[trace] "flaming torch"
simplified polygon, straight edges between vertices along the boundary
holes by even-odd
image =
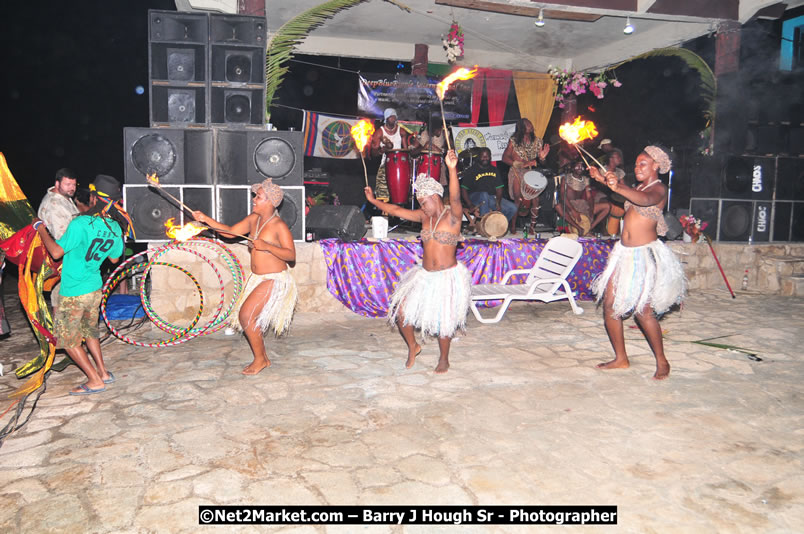
[[[363,153],[364,148],[371,138],[375,130],[373,124],[367,120],[363,119],[359,121],[351,128],[350,133],[359,152],[364,169],[364,175],[367,188],[368,186],[367,171]]]
[[[447,91],[452,83],[458,80],[468,80],[474,78],[477,73],[477,65],[475,68],[471,70],[462,67],[457,70],[446,77],[438,84],[436,90],[439,100],[441,111],[442,121],[444,132],[448,147],[448,150],[452,150],[446,125],[444,108],[443,104],[443,100]]]
[[[164,225],[166,229],[166,235],[171,238],[178,241],[185,241],[194,237],[208,228],[206,226],[197,224],[193,222],[190,222],[182,226],[175,224],[175,218],[171,218],[166,221]]]
[[[578,116],[573,123],[568,123],[562,124],[559,128],[559,133],[560,137],[576,148],[588,167],[589,165],[584,153],[594,160],[605,175],[606,170],[602,164],[587,151],[578,145],[579,142],[588,139],[592,139],[598,135],[595,125],[592,121],[584,121]]]
[[[150,186],[152,186],[171,199],[181,207],[191,213],[194,211],[174,196],[163,189],[155,172],[152,174],[146,175],[146,180]]]

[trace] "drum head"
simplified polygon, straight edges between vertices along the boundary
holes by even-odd
[[[540,195],[547,188],[547,179],[540,171],[530,170],[525,172],[522,179],[522,195],[525,200],[530,200]]]
[[[497,238],[504,236],[508,230],[508,221],[503,213],[496,211],[492,211],[482,217],[478,228],[483,236]]]

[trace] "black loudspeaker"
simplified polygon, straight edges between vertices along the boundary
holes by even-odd
[[[208,120],[207,106],[208,94],[207,88],[209,83],[207,54],[209,35],[209,20],[206,14],[198,14],[151,10],[149,14],[149,65],[150,117],[152,126],[187,125],[207,124]]]
[[[301,132],[289,131],[241,130],[217,130],[216,167],[217,181],[218,185],[232,185],[260,183],[267,178],[272,178],[275,183],[283,187],[303,185],[304,161],[302,146],[303,136]]]
[[[156,190],[146,185],[136,185],[127,184],[123,185],[124,207],[131,217],[136,234],[137,241],[161,241],[169,239],[166,234],[165,222],[173,217],[175,224],[185,224],[191,220],[190,216],[185,213],[170,200]],[[214,204],[213,200],[214,194],[213,186],[165,186],[164,190],[177,198],[188,206],[208,214],[213,214]]]
[[[365,219],[360,209],[355,206],[347,206],[322,205],[311,207],[307,217],[307,229],[314,234],[316,239],[331,238],[338,238],[344,241],[353,241],[361,239],[366,234],[366,224]]]
[[[156,173],[161,184],[182,184],[186,183],[205,184],[212,184],[214,179],[212,168],[212,132],[208,130],[155,128],[124,128],[124,181],[128,184],[147,184],[146,175]]]
[[[772,200],[776,171],[776,158],[766,157],[731,156],[726,161],[719,197],[726,199],[745,199]]]
[[[251,193],[250,186],[218,185],[216,189],[217,199],[217,220],[228,225],[233,225],[247,216],[251,211]],[[305,234],[305,202],[303,186],[282,187],[284,194],[283,201],[279,208],[279,214],[288,226],[295,241],[303,241]]]
[[[243,127],[247,125],[262,125],[264,117],[264,92],[262,88],[211,87],[211,111],[210,122],[217,126],[221,125],[225,126],[230,125],[234,127]]]
[[[690,205],[690,212],[697,218],[708,223],[705,233],[717,241],[738,242],[753,242],[758,243],[771,241],[774,215],[775,202],[767,201],[704,199],[698,199],[692,198]]]
[[[776,186],[776,200],[793,200],[804,201],[804,159],[798,158],[787,158],[779,157],[777,161]]]
[[[788,146],[789,127],[777,124],[764,124],[762,125],[749,125],[746,134],[746,140],[745,153],[763,155],[776,155],[789,153]]]
[[[718,156],[697,156],[690,158],[688,164],[688,173],[690,177],[690,196],[701,198],[716,198],[720,196],[720,187],[723,174],[723,160]]]
[[[265,39],[266,35],[265,18],[259,17],[220,15],[210,15],[210,73],[211,81],[210,104],[210,121],[214,124],[224,126],[231,125],[236,128],[240,128],[251,125],[260,126],[264,125],[264,89]]]
[[[666,224],[668,228],[665,238],[670,241],[679,239],[683,233],[683,228],[678,218],[674,215],[670,213],[664,213],[664,219]]]

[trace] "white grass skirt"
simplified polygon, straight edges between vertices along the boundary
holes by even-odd
[[[395,325],[399,314],[403,316],[405,325],[411,325],[422,330],[423,335],[452,338],[458,329],[465,330],[466,317],[470,303],[471,277],[466,267],[459,262],[456,266],[439,271],[427,271],[420,265],[416,265],[404,274],[391,297],[389,321]]]
[[[666,313],[673,305],[681,303],[686,295],[687,283],[682,264],[670,248],[660,241],[656,240],[646,245],[637,247],[625,247],[618,241],[613,248],[604,272],[592,282],[592,290],[600,303],[611,279],[614,292],[613,313],[615,317],[620,318],[641,310],[648,304],[656,314]]]
[[[240,309],[247,298],[258,285],[267,280],[274,280],[273,286],[267,300],[264,304],[257,317],[257,325],[264,334],[271,328],[277,337],[287,331],[291,322],[297,301],[298,292],[296,284],[289,270],[287,269],[281,272],[258,275],[253,273],[250,274],[240,298],[230,315],[229,324],[240,331],[244,330],[239,320]]]

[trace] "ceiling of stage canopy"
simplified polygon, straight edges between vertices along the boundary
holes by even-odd
[[[413,57],[413,44],[420,43],[429,45],[429,63],[447,63],[440,37],[448,33],[452,20],[459,24],[465,35],[463,64],[475,64],[488,67],[544,72],[551,65],[582,70],[595,70],[657,48],[673,46],[714,31],[722,24],[732,22],[744,23],[755,17],[780,18],[785,10],[804,5],[804,0],[781,2],[757,0],[566,0],[562,3],[515,0],[368,0],[340,12],[310,33],[297,51],[307,54],[373,58],[410,61]],[[269,34],[300,13],[322,4],[325,0],[265,0]],[[177,8],[237,12],[237,0],[177,0]],[[623,31],[629,21],[635,28],[628,36]],[[541,11],[544,25],[536,26]]]

